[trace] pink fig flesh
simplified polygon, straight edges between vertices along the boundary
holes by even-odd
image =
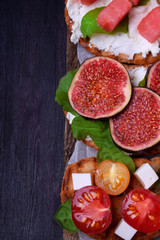
[[[133,90],[132,98],[130,102],[124,111],[115,117],[110,119],[110,129],[112,137],[115,143],[120,147],[127,151],[135,152],[144,150],[151,147],[160,142],[160,96],[148,88],[136,87]]]
[[[147,87],[148,87],[160,95],[160,61],[158,61],[149,68],[147,74]]]
[[[103,57],[95,57],[85,61],[81,66],[75,75],[70,86],[68,93],[68,97],[71,105],[73,109],[81,115],[86,117],[95,119],[102,118],[107,118],[116,114],[124,109],[128,103],[131,97],[131,92],[132,90],[129,76],[127,71],[122,64],[115,60],[109,58]]]

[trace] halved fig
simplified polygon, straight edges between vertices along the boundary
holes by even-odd
[[[110,127],[111,135],[114,141],[118,146],[126,151],[134,152],[143,151],[151,147],[152,147],[160,142],[160,97],[158,94],[147,88],[139,87],[135,87],[133,90],[132,98],[130,102],[124,111],[113,118],[110,119]]]
[[[68,92],[68,97],[71,105],[74,110],[81,115],[86,117],[95,119],[102,118],[107,118],[112,116],[118,113],[124,109],[128,103],[131,97],[131,93],[132,89],[129,75],[127,71],[123,65],[117,61],[109,58],[103,57],[95,57],[86,60],[80,67],[73,79]]]
[[[147,73],[146,82],[147,80],[147,87],[148,87],[160,95],[160,61],[157,62],[148,68]]]

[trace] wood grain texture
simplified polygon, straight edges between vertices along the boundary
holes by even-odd
[[[64,146],[63,142],[64,130],[64,119],[62,111],[58,104],[54,102],[55,93],[59,80],[66,72],[66,27],[64,19],[64,1],[42,0],[27,1],[19,0],[8,0],[1,1],[0,14],[0,227],[0,240],[59,240],[63,238],[61,227],[53,220],[53,216],[60,203],[59,193],[64,170]]]
[[[73,70],[79,66],[78,60],[77,57],[77,46],[70,42],[70,33],[68,29],[67,34],[67,45],[66,58],[66,62],[67,72],[71,70]],[[71,127],[67,120],[65,120],[65,127],[64,142],[65,164],[67,165],[68,162],[74,150],[75,142],[76,141],[73,136],[72,132]],[[63,240],[77,240],[79,239],[77,234],[75,233],[70,233],[64,230],[63,233]]]

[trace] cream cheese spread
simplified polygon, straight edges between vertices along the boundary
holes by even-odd
[[[95,34],[91,37],[90,42],[92,44],[100,50],[103,50],[111,52],[116,56],[117,56],[121,53],[128,55],[128,59],[133,59],[134,54],[142,53],[142,56],[145,57],[150,51],[154,57],[159,53],[160,49],[159,45],[160,39],[156,41],[156,42],[152,44],[149,42],[138,33],[137,27],[142,18],[146,16],[152,9],[158,6],[157,0],[150,0],[146,6],[140,6],[132,8],[129,14],[129,29],[128,33],[118,33],[114,35],[100,34]],[[71,41],[76,44],[82,36],[80,29],[81,21],[82,17],[89,11],[96,8],[108,5],[112,0],[98,0],[94,3],[88,6],[81,4],[79,0],[67,0],[67,8],[69,16],[72,20],[74,22],[72,26],[72,30]]]

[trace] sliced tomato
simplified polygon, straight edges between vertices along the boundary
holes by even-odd
[[[107,193],[103,190],[95,186],[88,186],[80,189],[76,192],[74,197],[72,201],[72,217],[73,221],[79,230],[85,233],[90,234],[96,234],[102,232],[106,229],[107,229],[111,222],[112,217],[111,208],[111,204],[110,199]]]
[[[148,233],[153,232],[159,229],[160,229],[160,196],[157,195],[150,191],[146,189],[141,188],[137,188],[127,194],[122,204],[122,215],[125,221],[131,226],[137,230],[141,232]]]
[[[130,178],[130,174],[128,168],[123,163],[106,160],[106,161],[101,162],[97,168],[95,175],[95,181],[96,185],[106,191],[108,194],[113,195],[118,195],[125,191],[125,190],[129,184]]]

